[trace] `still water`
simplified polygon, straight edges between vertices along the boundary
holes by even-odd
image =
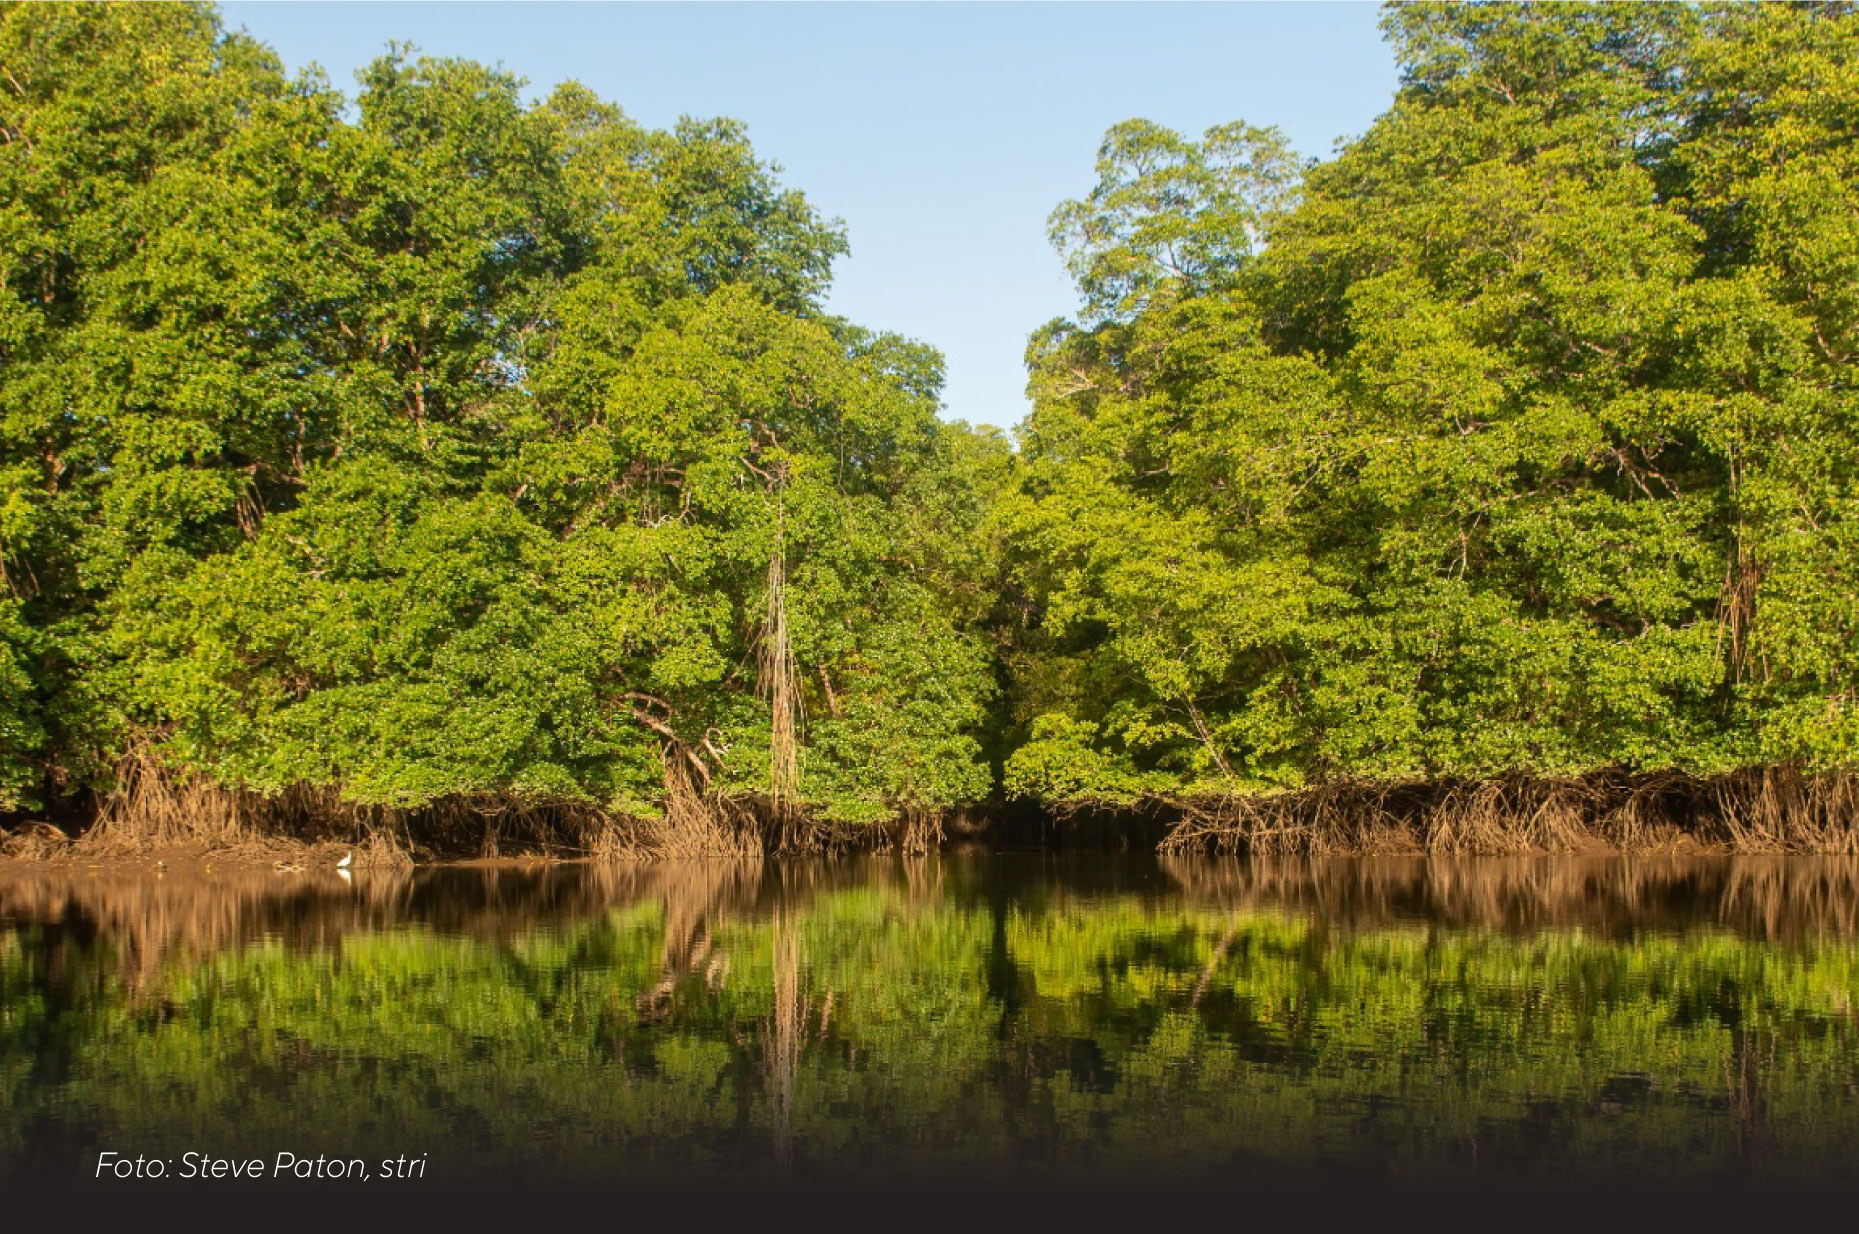
[[[427,1177],[547,1186],[580,1181],[670,1188],[898,1179],[972,1186],[1167,1185],[1199,1181],[1826,1183],[1847,1177],[1859,1155],[1859,861],[1793,859],[1188,861],[1031,855],[613,867],[437,868],[399,876],[254,874],[186,880],[143,873],[15,871],[0,881],[0,1185],[88,1174],[102,1149],[157,1155],[424,1157]]]

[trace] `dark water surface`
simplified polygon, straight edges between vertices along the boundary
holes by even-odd
[[[1849,1181],[1859,1155],[1859,861],[1807,859],[1175,861],[1138,857],[993,856],[605,868],[431,869],[408,876],[252,875],[189,881],[142,874],[16,871],[0,882],[0,1185],[90,1177],[102,1149],[182,1163],[184,1154],[361,1158],[374,1173],[384,1159],[424,1157],[431,1181],[684,1188],[912,1181],[941,1187],[1136,1187],[1259,1182],[1812,1187]]]

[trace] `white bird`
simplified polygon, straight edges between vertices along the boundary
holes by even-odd
[[[336,864],[337,869],[342,870],[347,870],[352,864],[353,858],[351,853],[346,853]]]

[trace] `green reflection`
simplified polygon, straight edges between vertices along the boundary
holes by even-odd
[[[917,863],[810,881],[756,870],[665,876],[651,887],[536,894],[547,905],[436,924],[447,896],[339,888],[279,904],[249,897],[222,934],[200,943],[153,897],[136,910],[119,894],[69,898],[0,932],[0,1171],[65,1173],[97,1147],[150,1152],[431,1154],[433,1176],[689,1180],[714,1174],[765,1180],[896,1172],[1023,1180],[1283,1177],[1334,1170],[1395,1179],[1832,1179],[1859,1153],[1859,942],[1837,930],[1758,938],[1704,913],[1681,929],[1505,924],[1392,914],[1341,922],[1279,896],[1243,903],[1143,890],[1075,892],[1057,875],[1003,881],[993,869]]]

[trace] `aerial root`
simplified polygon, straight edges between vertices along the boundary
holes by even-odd
[[[1179,816],[1161,846],[1164,852],[1308,854],[1581,852],[1606,849],[1640,852],[1692,847],[1743,853],[1859,854],[1859,772],[1808,773],[1784,764],[1705,777],[1676,772],[1634,773],[1608,769],[1574,777],[1519,776],[1415,782],[1340,780],[1282,793],[1196,797],[1171,803]]]

